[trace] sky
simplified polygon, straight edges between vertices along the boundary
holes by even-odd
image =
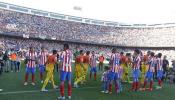
[[[46,11],[55,12],[57,13],[69,15],[81,17],[95,19],[108,21],[112,21],[129,24],[149,24],[170,23],[175,23],[175,8],[174,3],[175,5],[175,0],[0,0],[2,2],[10,3],[13,4],[21,6],[33,8]],[[78,10],[73,9],[76,7],[81,8]]]

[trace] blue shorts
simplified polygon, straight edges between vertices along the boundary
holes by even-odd
[[[92,72],[96,73],[97,71],[96,67],[91,67],[90,71],[92,74]]]
[[[43,65],[39,65],[39,71],[42,73],[46,72],[45,71],[45,66]]]
[[[153,72],[149,71],[146,73],[146,78],[151,79],[153,79]]]
[[[157,73],[157,78],[162,78],[163,76],[163,71],[162,70],[158,70]]]
[[[135,71],[134,69],[132,74],[133,78],[139,78],[140,72],[140,70],[139,69],[135,69]]]
[[[28,67],[26,67],[26,72],[27,74],[31,73],[34,74],[36,70],[35,66],[34,68]]]
[[[66,81],[64,80],[70,81],[71,79],[72,73],[71,72],[61,71],[61,75],[60,80],[62,81]]]
[[[109,75],[109,80],[112,81],[113,81],[119,78],[119,74],[114,72],[110,72]]]

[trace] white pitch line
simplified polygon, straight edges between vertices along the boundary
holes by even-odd
[[[33,90],[29,91],[18,91],[6,92],[2,92],[4,91],[0,92],[0,95],[15,94],[28,93],[34,93],[38,92],[45,93],[40,91],[40,90]],[[86,89],[97,88],[99,87],[86,87],[82,88],[72,88],[75,89]],[[50,89],[48,92],[58,91],[60,89]],[[66,88],[65,90],[67,90]],[[46,91],[46,93],[47,93],[47,92]]]

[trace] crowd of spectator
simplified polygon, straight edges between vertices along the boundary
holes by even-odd
[[[28,50],[30,46],[36,47],[35,48],[35,50],[38,51],[42,48],[40,47],[45,47],[47,50],[51,52],[54,49],[61,51],[63,44],[62,42],[46,41],[42,40],[30,39],[20,38],[4,37],[0,37],[0,40],[3,48],[4,45],[4,50],[12,49],[24,51]],[[70,47],[73,53],[74,52],[76,51],[76,48],[79,48],[79,50],[81,49],[85,51],[95,51],[97,55],[103,54],[105,57],[106,58],[110,58],[111,52],[111,51],[113,47],[107,46],[91,45],[84,44],[70,43]],[[157,54],[161,52],[164,56],[165,54],[169,60],[174,60],[175,58],[175,51],[173,50],[166,49],[159,50],[161,49],[154,50],[148,49],[140,49],[144,55],[145,54],[146,54],[148,50],[150,50],[156,53]],[[117,48],[117,51],[127,53],[133,53],[133,48]]]
[[[57,40],[70,41],[77,41],[85,43],[109,44],[114,45],[130,46],[151,47],[149,46],[156,47],[170,47],[175,45],[175,27],[165,27],[153,28],[155,27],[149,28],[143,28],[119,27],[115,27],[96,25],[82,23],[64,20],[56,19],[40,16],[21,13],[7,10],[0,9],[0,34],[20,35],[21,36],[24,34],[30,35],[28,36],[32,37],[36,37],[43,36],[49,38],[55,37]]]
[[[11,35],[17,35],[21,36],[24,34],[26,34],[32,37],[46,36],[48,38],[56,37],[57,40],[68,41],[76,41],[84,43],[107,44],[122,46],[149,47],[171,47],[175,45],[175,27],[143,28],[115,27],[96,25],[88,24],[77,22],[56,19],[40,16],[21,13],[7,10],[0,9],[0,34]],[[1,43],[0,44],[4,44],[6,48],[13,47],[23,49],[27,50],[26,49],[31,45],[37,48],[38,50],[43,45],[50,50],[55,49],[60,50],[62,43],[43,41],[27,39],[20,39],[4,37],[0,38]],[[98,53],[103,52],[108,58],[110,54],[110,51],[112,47],[98,46],[81,44],[73,44],[72,42],[71,47],[74,51],[77,46],[82,49],[91,51],[95,51]],[[155,52],[161,52],[166,55],[168,55],[169,60],[170,59],[174,59],[175,57],[172,55],[175,54],[173,50],[155,50]],[[131,49],[119,49],[119,51],[129,52],[133,52],[132,51]],[[144,52],[148,51],[144,49],[143,52]]]

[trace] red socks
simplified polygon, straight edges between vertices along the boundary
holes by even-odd
[[[26,72],[25,77],[25,82],[29,81],[28,80],[29,73],[28,75]],[[32,74],[32,82],[36,81],[35,80],[35,76],[36,75]]]
[[[98,74],[94,73],[94,80],[96,80],[96,77],[97,75]],[[90,73],[90,80],[92,77],[92,73]]]
[[[29,73],[28,75],[26,72],[25,77],[25,82],[29,81],[28,80]],[[35,76],[36,75],[32,74],[32,82],[36,81],[35,80]]]
[[[96,73],[94,73],[94,80],[96,80]]]
[[[139,86],[139,82],[133,82],[132,85],[132,90],[138,90]]]
[[[153,81],[150,81],[150,89],[152,89],[153,83]]]
[[[25,82],[29,81],[28,80],[28,74],[26,72],[25,77]]]
[[[64,94],[64,84],[62,85],[60,85],[60,93],[63,98]]]
[[[134,83],[137,84],[134,86],[136,86],[135,90],[138,90],[139,86],[139,82]]]
[[[32,74],[32,82],[36,81],[35,80],[35,76],[36,75]]]
[[[60,93],[63,98],[64,96],[64,84],[61,84],[60,87]],[[71,84],[68,84],[68,96],[71,96],[72,94],[72,88]]]
[[[136,82],[133,82],[132,85],[132,90],[135,90],[136,86]]]
[[[112,84],[110,82],[109,87],[109,92],[112,92]]]
[[[158,79],[158,82],[159,86],[162,86],[162,80],[160,79]]]
[[[115,85],[115,92],[117,93],[119,89],[117,82]]]
[[[71,96],[72,94],[72,87],[70,83],[68,86],[68,96]]]
[[[152,91],[153,83],[153,81],[150,81],[150,83],[149,90]],[[145,80],[144,84],[144,88],[146,88],[146,86],[147,82]]]

